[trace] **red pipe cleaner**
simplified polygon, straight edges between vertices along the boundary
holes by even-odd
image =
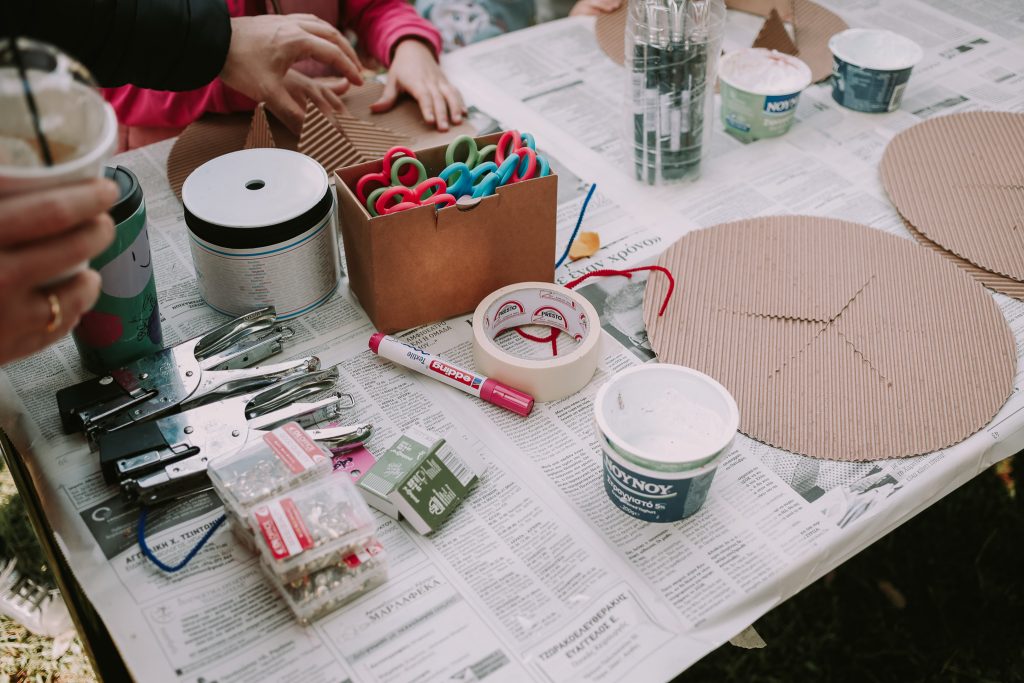
[[[613,269],[602,269],[588,273],[567,283],[565,287],[571,289],[591,277],[600,276],[600,277],[617,275],[631,278],[633,273],[643,271],[657,271],[666,275],[669,281],[669,287],[658,313],[659,318],[663,315],[673,294],[675,286],[675,281],[673,276],[669,270],[661,266],[652,265],[621,270]]]

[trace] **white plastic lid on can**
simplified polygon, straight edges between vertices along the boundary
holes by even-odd
[[[263,148],[232,152],[206,162],[189,175],[182,188],[182,201],[187,210],[195,217],[209,224],[238,228],[257,228],[282,224],[302,216],[322,200],[329,188],[328,177],[322,166],[310,157],[290,150]]]

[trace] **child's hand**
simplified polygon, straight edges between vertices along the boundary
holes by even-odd
[[[390,67],[385,88],[380,99],[371,106],[371,111],[378,113],[390,110],[395,104],[399,95],[404,92],[409,93],[419,104],[424,121],[442,131],[449,130],[449,122],[460,125],[467,110],[457,89],[448,81],[430,48],[418,39],[411,38],[398,42]]]
[[[581,16],[596,15],[613,12],[621,7],[623,0],[578,0],[569,12],[569,16]]]

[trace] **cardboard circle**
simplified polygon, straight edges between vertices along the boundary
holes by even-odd
[[[671,246],[657,261],[673,273],[678,285],[664,317],[656,316],[667,289],[666,278],[650,278],[645,296],[644,317],[652,347],[662,361],[689,366],[715,378],[734,394],[741,412],[740,432],[774,446],[811,457],[851,461],[904,457],[932,452],[959,442],[985,425],[1010,395],[1016,370],[1015,339],[993,298],[969,276],[939,256],[907,240],[851,222],[808,216],[772,216],[740,221],[690,233]]]
[[[813,82],[818,82],[831,76],[833,62],[828,43],[831,36],[850,27],[838,15],[810,0],[793,0],[791,4],[785,0],[726,0],[726,8],[762,16],[770,21],[755,40],[755,46],[774,49],[798,56],[811,67]],[[624,64],[625,35],[628,3],[624,3],[619,9],[610,13],[599,15],[595,24],[595,36],[600,47],[614,62]],[[788,39],[773,43],[770,39],[772,32],[778,37],[778,19],[793,22],[797,52],[791,52],[791,44]],[[779,17],[772,17],[773,9]]]
[[[1005,112],[971,112],[937,117],[916,125],[895,136],[886,148],[881,165],[882,182],[891,200],[901,215],[927,238],[949,251],[983,269],[1024,283],[1024,114]]]
[[[184,182],[191,172],[206,162],[222,155],[242,149],[248,136],[252,117],[250,113],[224,115],[207,115],[189,125],[174,142],[167,159],[167,174],[170,185],[176,196],[181,200],[181,189]]]
[[[934,251],[964,270],[980,283],[992,290],[1011,297],[1024,300],[1024,282],[1020,282],[992,272],[985,270],[947,250],[926,237],[903,217],[903,224],[918,243]]]

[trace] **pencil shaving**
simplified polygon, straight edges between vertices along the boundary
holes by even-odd
[[[570,260],[574,261],[591,256],[599,250],[600,246],[600,237],[598,233],[594,232],[581,232],[570,248],[569,255]]]

